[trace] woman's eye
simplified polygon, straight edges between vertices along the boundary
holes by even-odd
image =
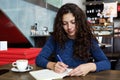
[[[63,25],[66,25],[68,23],[63,22]]]
[[[70,23],[74,24],[77,22],[74,21]]]

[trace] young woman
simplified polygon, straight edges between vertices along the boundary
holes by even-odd
[[[37,56],[36,60],[36,64],[41,67],[51,69],[58,73],[62,73],[69,67],[74,69],[70,72],[69,73],[70,76],[84,76],[88,73],[97,71],[96,72],[104,70],[107,70],[111,68],[109,60],[107,58],[99,46],[97,41],[93,34],[92,35],[91,27],[88,23],[86,19],[86,16],[82,10],[76,5],[71,3],[67,3],[60,8],[57,14],[54,22],[54,26],[53,33],[49,38],[39,55]],[[55,57],[54,61],[49,60],[49,56],[50,57],[53,52]],[[89,62],[89,61],[92,56],[94,58],[94,62]],[[60,62],[58,56],[57,55],[61,56],[62,62]]]

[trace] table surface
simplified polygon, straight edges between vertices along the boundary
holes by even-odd
[[[120,71],[118,70],[108,70],[106,71],[97,72],[93,73],[90,73],[87,75],[83,77],[67,77],[63,79],[55,79],[58,80],[120,80]],[[9,65],[0,66],[0,69],[9,69],[10,71],[4,74],[0,75],[0,80],[36,80],[28,73],[30,72],[20,72],[22,73],[16,72],[12,72],[10,69],[12,68],[11,64],[7,64]],[[43,68],[38,67],[35,65],[30,65],[33,66],[34,69],[32,70],[38,70]]]

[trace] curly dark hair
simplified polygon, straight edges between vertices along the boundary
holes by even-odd
[[[76,36],[75,41],[73,47],[74,50],[73,51],[75,57],[82,59],[88,59],[90,55],[89,52],[90,47],[92,43],[91,44],[91,39],[95,38],[93,34],[92,33],[91,27],[86,18],[86,16],[84,12],[76,5],[72,3],[68,3],[64,5],[59,9],[54,22],[53,34],[52,34],[55,41],[58,42],[62,49],[64,47],[65,43],[68,39],[68,37],[66,33],[63,28],[63,23],[62,19],[64,14],[71,13],[72,13],[75,18],[76,28],[77,32],[74,34],[76,35],[75,38]]]

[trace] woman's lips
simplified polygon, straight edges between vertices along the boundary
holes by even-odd
[[[73,33],[75,31],[68,31],[69,33]]]

